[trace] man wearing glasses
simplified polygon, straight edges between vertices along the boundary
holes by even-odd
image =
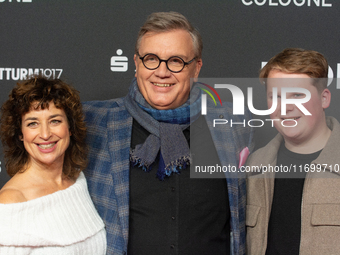
[[[201,54],[203,46],[200,35],[182,14],[172,12],[151,14],[139,32],[135,50],[134,60],[136,68],[135,77],[125,98],[104,101],[88,102],[83,105],[88,126],[89,164],[86,174],[90,193],[94,203],[106,226],[108,247],[108,254],[136,254],[140,255],[179,254],[232,254],[245,254],[245,179],[196,179],[190,178],[189,166],[193,155],[190,151],[190,120],[200,121],[203,130],[209,133],[209,128],[200,111],[190,110],[193,105],[200,105],[200,94],[198,89],[194,90],[190,79],[198,77],[202,64]],[[223,132],[213,133],[199,142],[196,157],[210,146],[216,151],[216,157],[209,160],[227,165],[230,160],[236,161],[233,155],[251,144],[251,134],[248,128],[236,130],[223,127]],[[221,108],[216,118],[223,113],[227,116],[231,110]]]

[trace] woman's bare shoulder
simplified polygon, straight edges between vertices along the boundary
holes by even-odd
[[[22,183],[27,183],[27,181],[25,182],[19,175],[15,175],[6,183],[0,191],[0,203],[6,204],[15,203],[25,202],[28,201],[24,194],[25,194],[24,189],[24,185],[23,187]]]
[[[18,203],[22,202],[26,202],[27,200],[24,195],[21,191],[17,189],[12,187],[7,187],[9,188],[3,188],[0,192],[0,203],[5,204]]]

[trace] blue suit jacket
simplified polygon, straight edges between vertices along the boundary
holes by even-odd
[[[130,166],[129,155],[131,140],[132,118],[126,109],[122,98],[112,100],[84,102],[84,109],[88,132],[87,140],[89,147],[89,164],[85,172],[91,197],[95,206],[106,225],[107,237],[107,254],[114,255],[127,253],[129,226],[129,170]],[[240,151],[246,147],[252,150],[252,129],[246,125],[250,115],[249,111],[245,116],[233,116],[231,105],[226,103],[221,106],[212,106],[208,104],[208,115],[205,116],[222,166],[234,165],[238,168]],[[228,191],[231,217],[232,243],[233,254],[245,254],[245,223],[246,183],[244,178],[231,178],[227,177]],[[245,119],[245,126],[238,124],[230,128],[230,124],[213,126],[213,119],[226,119],[241,122]]]

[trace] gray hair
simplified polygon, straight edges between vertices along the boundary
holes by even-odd
[[[150,32],[154,32],[159,33],[168,31],[176,29],[182,29],[188,32],[192,39],[195,53],[196,57],[200,59],[202,56],[203,42],[200,34],[196,28],[192,26],[190,22],[181,14],[177,12],[155,12],[148,16],[146,21],[139,31],[135,47],[135,53],[139,55],[139,49],[142,38],[146,33]]]

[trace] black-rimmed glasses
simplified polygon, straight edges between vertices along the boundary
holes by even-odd
[[[138,54],[140,59],[142,60],[143,64],[146,68],[150,70],[154,70],[156,69],[160,66],[161,62],[165,62],[168,69],[172,72],[177,73],[182,71],[186,65],[188,65],[193,62],[196,58],[195,56],[191,61],[186,62],[181,58],[176,56],[170,57],[170,58],[166,60],[160,59],[157,55],[150,53],[142,57]]]

